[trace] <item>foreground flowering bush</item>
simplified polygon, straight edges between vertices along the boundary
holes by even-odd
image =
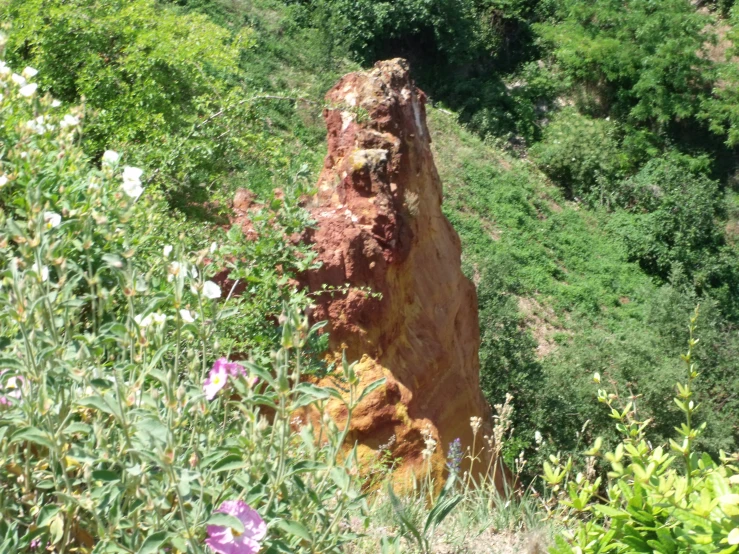
[[[341,450],[347,432],[328,420],[305,425],[294,420],[294,411],[315,405],[319,412],[327,399],[340,393],[303,382],[303,349],[314,331],[298,310],[287,308],[281,319],[281,344],[268,365],[236,360],[221,349],[223,325],[237,314],[239,302],[226,287],[207,276],[224,263],[219,245],[189,254],[179,245],[158,245],[140,224],[151,216],[145,203],[145,172],[126,165],[123,155],[108,150],[96,168],[77,146],[84,113],[37,94],[32,67],[18,74],[3,64],[0,68],[0,361],[0,552],[50,551],[111,553],[196,552],[337,552],[352,535],[346,531],[349,514],[362,516],[364,502],[354,482],[356,456]],[[342,377],[353,401],[346,407],[349,416],[362,395],[352,365],[344,363]]]
[[[609,409],[623,440],[612,451],[601,453],[602,443],[600,437],[586,454],[588,462],[584,470],[574,475],[572,459],[564,462],[553,455],[544,465],[544,480],[552,491],[553,513],[571,529],[558,538],[550,550],[552,554],[646,553],[653,554],[701,553],[730,554],[739,551],[739,456],[721,452],[717,459],[695,450],[695,442],[707,424],[696,424],[696,413],[700,406],[694,395],[694,382],[699,376],[694,358],[694,349],[698,342],[694,335],[698,310],[690,322],[688,350],[682,357],[687,370],[684,382],[677,383],[675,405],[685,416],[685,422],[677,429],[678,440],[670,440],[669,446],[653,445],[647,440],[645,431],[652,422],[638,419],[634,397],[620,406],[618,394],[599,388],[598,397]],[[595,477],[598,457],[608,469],[606,484]],[[600,384],[602,378],[597,372],[593,379]]]

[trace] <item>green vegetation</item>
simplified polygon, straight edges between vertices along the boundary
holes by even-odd
[[[721,452],[739,451],[739,378],[736,374],[739,314],[736,166],[739,134],[737,41],[739,22],[731,0],[697,3],[681,0],[407,0],[392,2],[333,0],[3,0],[0,15],[7,38],[4,59],[17,72],[29,65],[21,84],[2,68],[0,211],[0,372],[0,550],[23,552],[48,541],[62,551],[89,551],[91,536],[101,541],[95,552],[199,551],[211,520],[240,531],[239,522],[213,513],[223,500],[247,500],[268,524],[263,544],[270,552],[351,551],[383,552],[432,550],[443,534],[458,548],[476,548],[465,533],[536,528],[531,491],[511,509],[497,497],[458,486],[427,506],[428,483],[410,498],[359,495],[351,457],[336,459],[342,430],[326,427],[326,447],[290,431],[289,405],[320,403],[333,392],[298,385],[300,372],[326,372],[316,357],[325,339],[309,333],[299,315],[310,299],[290,286],[290,277],[313,264],[311,252],[284,239],[312,225],[298,200],[310,192],[324,155],[323,94],[341,74],[387,57],[406,56],[433,105],[429,112],[435,157],[445,185],[445,212],[462,238],[464,269],[477,285],[481,326],[481,383],[491,405],[512,396],[514,434],[502,445],[504,458],[534,490],[544,461],[546,481],[556,489],[546,512],[567,529],[553,552],[726,551],[736,550],[733,462]],[[218,358],[249,352],[250,359],[229,383],[232,391],[205,401],[203,387]],[[226,228],[232,197],[242,187],[253,192],[261,208],[252,216],[256,241]],[[701,368],[700,380],[674,362],[690,333],[685,324],[698,303],[701,347],[688,357]],[[208,274],[214,266],[230,267],[246,292],[221,304],[208,300],[203,284],[216,281],[225,299],[233,282]],[[688,445],[674,443],[683,464],[666,454],[676,428],[689,435]],[[617,409],[618,429],[597,400]],[[579,452],[597,441],[607,456]],[[353,380],[349,364],[335,378]],[[270,423],[258,416],[278,411]],[[571,477],[582,463],[584,478]]]

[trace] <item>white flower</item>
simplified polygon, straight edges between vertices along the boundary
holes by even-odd
[[[534,436],[536,444],[541,444],[541,443],[543,439],[541,432],[537,430]]]
[[[143,329],[147,328],[148,327],[152,324],[152,315],[150,314],[145,317],[143,317],[139,314],[134,317],[134,321]]]
[[[157,312],[151,315],[154,324],[159,326],[163,325],[166,321],[166,315]]]
[[[110,150],[106,150],[102,157],[102,161],[109,165],[113,165],[117,163],[120,159],[120,155],[116,151]]]
[[[53,129],[53,125],[45,123],[45,119],[44,116],[40,116],[31,121],[26,122],[26,127],[33,131],[34,133],[38,134],[42,134]]]
[[[60,215],[54,212],[44,212],[44,221],[47,227],[48,228],[52,228],[56,227],[60,224],[62,219]]]
[[[193,314],[190,310],[185,309],[181,309],[179,313],[182,319],[185,323],[192,323],[195,321],[195,317],[197,317],[197,314]]]
[[[61,100],[55,99],[51,102],[51,107],[53,108],[57,108],[61,106],[62,104]]]
[[[601,377],[599,373],[600,372],[595,372],[593,376],[593,381],[596,383],[600,383],[601,381]]]
[[[214,282],[209,280],[204,283],[203,289],[203,293],[206,298],[212,299],[216,299],[221,297],[221,290],[219,286]]]
[[[70,114],[66,114],[60,123],[60,128],[64,129],[68,127],[74,127],[78,126],[80,122],[78,118]]]
[[[26,79],[22,76],[15,73],[13,73],[11,77],[11,80],[17,85],[21,87],[25,86],[27,83]]]
[[[192,278],[196,279],[198,276],[198,271],[196,267],[194,266],[192,266],[190,271]]]
[[[165,245],[163,248],[163,253],[165,257],[169,257],[173,249],[173,246],[171,245]]]
[[[181,268],[181,264],[178,262],[174,261],[172,262],[171,262],[168,269],[169,273],[175,276],[179,274]]]
[[[0,177],[0,188],[4,187],[8,182],[8,180],[7,176],[3,175],[1,176]]]
[[[22,72],[22,74],[26,79],[30,79],[34,77],[38,74],[38,70],[29,66],[26,66]]]
[[[40,276],[42,282],[44,282],[48,280],[49,271],[47,266],[42,266],[39,271],[38,264],[34,262],[31,269]]]
[[[35,93],[37,89],[37,84],[33,83],[34,84],[29,84],[22,87],[19,91],[19,92],[22,96],[27,98],[33,96]]]
[[[210,252],[211,254],[216,252],[218,248],[218,244],[215,242],[213,242],[210,247]]]
[[[122,187],[126,195],[132,198],[136,199],[142,194],[143,190],[140,179],[144,171],[135,167],[125,166],[122,175],[123,182]]]
[[[0,61],[0,75],[7,75],[11,73],[11,69],[9,67],[4,61]]]

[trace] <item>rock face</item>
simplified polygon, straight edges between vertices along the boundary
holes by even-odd
[[[442,476],[448,443],[460,437],[463,447],[472,446],[471,417],[481,417],[484,424],[477,437],[477,449],[481,449],[484,434],[490,434],[490,410],[479,388],[479,336],[476,290],[460,269],[461,244],[457,234],[441,211],[442,185],[432,157],[426,119],[424,93],[413,85],[406,61],[398,59],[378,63],[371,71],[348,74],[326,96],[330,107],[324,113],[328,131],[328,153],[318,185],[319,191],[309,208],[318,225],[309,238],[318,253],[323,266],[302,276],[303,283],[315,292],[325,284],[339,287],[350,284],[349,292],[316,296],[315,320],[329,320],[332,357],[339,360],[344,349],[349,360],[359,360],[357,370],[364,384],[385,376],[388,383],[365,399],[352,417],[350,441],[358,441],[360,457],[369,463],[380,445],[391,443],[392,456],[401,458],[400,475],[425,475],[422,455],[425,429],[439,443],[432,459],[433,474]],[[337,405],[331,408],[335,419],[346,418]],[[363,286],[383,295],[380,299],[364,292]],[[486,453],[475,471],[487,468]]]

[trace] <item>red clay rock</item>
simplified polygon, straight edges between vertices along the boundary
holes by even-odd
[[[326,96],[331,108],[324,111],[328,132],[328,153],[318,185],[319,191],[309,208],[318,225],[309,237],[323,266],[302,276],[303,284],[317,292],[325,284],[339,287],[349,284],[352,288],[348,294],[318,294],[313,319],[329,321],[331,358],[339,360],[344,349],[349,359],[359,360],[357,370],[364,384],[385,376],[387,383],[364,400],[352,419],[350,441],[357,440],[361,459],[370,460],[376,449],[394,436],[393,455],[402,457],[400,475],[424,475],[422,430],[429,428],[438,444],[432,463],[435,476],[442,476],[447,445],[459,436],[464,447],[472,445],[470,417],[481,416],[484,422],[476,443],[480,449],[483,434],[490,434],[491,413],[479,387],[479,332],[475,286],[463,275],[460,265],[461,249],[459,237],[441,211],[442,185],[432,157],[425,113],[426,96],[411,81],[406,61],[397,59],[377,63],[373,70],[346,75]],[[379,300],[357,288],[366,286],[383,295]],[[346,417],[337,404],[330,409],[338,421]],[[488,467],[485,455],[477,469]]]

